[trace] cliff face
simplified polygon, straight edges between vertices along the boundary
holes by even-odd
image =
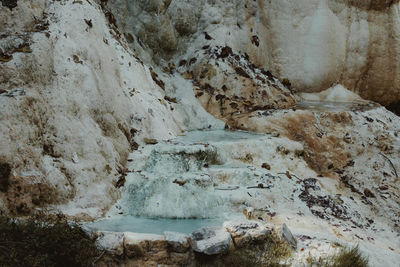
[[[246,1],[242,0],[228,1],[164,1],[160,0],[144,1],[135,1],[117,0],[108,2],[108,6],[113,13],[121,30],[131,37],[137,36],[137,40],[130,38],[131,47],[148,52],[154,61],[177,59],[183,55],[190,55],[206,44],[225,46],[229,45],[236,51],[246,52],[252,62],[261,67],[270,70],[281,79],[288,79],[296,90],[302,92],[316,92],[324,90],[338,82],[365,98],[387,105],[400,101],[399,65],[400,23],[398,1],[380,0],[360,1],[338,0],[300,0]],[[203,37],[205,31],[213,39],[207,40]]]

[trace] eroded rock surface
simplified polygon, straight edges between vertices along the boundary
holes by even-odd
[[[130,51],[115,27],[109,23],[109,18],[95,1],[29,1],[19,0],[17,6],[11,9],[0,5],[0,162],[10,167],[10,174],[1,176],[2,189],[0,195],[4,204],[0,209],[16,214],[29,214],[38,206],[57,204],[67,215],[87,219],[100,217],[118,197],[117,189],[123,181],[127,157],[130,151],[143,143],[143,138],[157,139],[173,137],[185,129],[202,128],[223,124],[212,118],[196,101],[192,90],[179,94],[187,104],[179,104],[174,96],[167,97],[186,88],[186,81],[182,79],[173,84],[167,83],[161,88],[161,76],[158,84],[153,78],[156,74]],[[3,5],[13,1],[2,1]]]
[[[375,103],[365,101],[346,91],[340,84],[363,97],[387,105],[396,112],[400,97],[399,70],[399,2],[386,0],[350,1],[345,0],[199,1],[168,0],[134,1],[52,1],[2,0],[0,11],[0,211],[21,215],[28,214],[42,207],[61,211],[72,217],[86,220],[101,217],[119,199],[119,209],[110,211],[111,215],[119,214],[174,218],[204,218],[245,213],[248,218],[257,219],[257,227],[247,233],[230,227],[238,244],[253,235],[264,238],[260,222],[286,223],[298,240],[296,256],[302,264],[307,262],[307,255],[320,249],[327,251],[336,242],[361,243],[360,249],[370,256],[372,265],[386,266],[399,261],[399,133],[400,119]],[[102,242],[119,255],[137,260],[142,265],[190,263],[194,260],[183,238],[168,234],[152,238],[135,235],[104,233]],[[223,234],[221,243],[207,243],[199,250],[211,254],[216,250],[225,251],[228,234]],[[173,139],[184,131],[209,128],[209,132],[187,133],[188,138]],[[228,129],[251,131],[261,134],[222,132],[225,122]],[[298,93],[322,92],[308,95]]]
[[[231,237],[229,233],[225,229],[216,227],[212,228],[202,228],[196,231],[191,234],[191,241],[192,247],[194,251],[208,255],[213,255],[220,254],[224,252],[228,251],[231,241]]]
[[[340,83],[364,97],[387,105],[400,99],[399,67],[398,60],[400,53],[397,48],[400,41],[399,34],[398,1],[385,0],[351,1],[346,0],[256,1],[248,1],[238,0],[226,2],[216,1],[166,1],[135,1],[119,0],[108,2],[108,6],[114,14],[118,25],[125,34],[138,37],[130,45],[138,51],[146,50],[155,61],[171,60],[177,67],[181,59],[196,58],[196,52],[204,46],[216,47],[229,45],[234,51],[241,51],[248,54],[250,61],[263,68],[269,69],[280,79],[288,79],[296,90],[311,92],[326,90],[334,83]]]
[[[224,223],[223,226],[231,235],[233,241],[236,248],[244,247],[249,245],[253,242],[257,243],[257,242],[261,243],[266,240],[273,230],[273,226],[267,227],[260,222],[252,221],[248,221],[242,220],[244,221],[229,221]]]

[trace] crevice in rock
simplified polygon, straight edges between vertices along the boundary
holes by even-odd
[[[9,177],[11,172],[11,168],[9,164],[5,162],[0,162],[0,191],[6,192],[8,190],[9,182]]]
[[[400,116],[400,101],[393,103],[387,106],[386,108],[397,115]]]

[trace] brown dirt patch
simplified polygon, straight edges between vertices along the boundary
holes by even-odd
[[[300,115],[288,117],[286,126],[288,137],[293,140],[303,143],[304,147],[304,158],[310,167],[317,172],[323,175],[329,175],[334,169],[344,167],[349,159],[348,153],[344,152],[344,146],[342,140],[335,135],[323,134],[319,131],[315,125],[317,122],[315,116],[312,114],[300,114]],[[338,122],[347,121],[346,117],[334,113],[332,121]]]
[[[33,176],[25,177],[17,177],[11,176],[10,179],[8,190],[5,200],[7,206],[10,212],[14,214],[28,214],[37,206],[56,202],[56,193],[54,188],[43,182],[39,182],[35,181],[39,178]]]

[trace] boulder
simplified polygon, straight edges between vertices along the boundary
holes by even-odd
[[[236,248],[240,248],[245,246],[253,242],[261,242],[265,240],[271,234],[273,227],[265,225],[259,222],[247,220],[241,220],[237,221],[228,221],[223,224],[223,227],[230,233]]]
[[[98,232],[98,238],[97,243],[100,248],[105,250],[111,254],[121,256],[124,252],[124,235],[123,233],[113,232],[109,232],[105,231],[103,232]]]
[[[215,227],[208,227],[206,228],[202,228],[195,231],[191,234],[191,241],[190,241],[192,248],[195,252],[202,253],[208,255],[214,255],[223,253],[229,250],[229,248],[231,241],[231,237],[229,233],[223,228]]]

